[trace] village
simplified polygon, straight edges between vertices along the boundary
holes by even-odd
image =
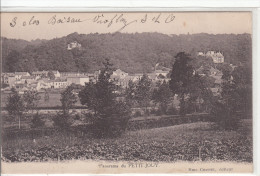
[[[80,85],[83,86],[87,83],[91,82],[96,82],[101,71],[102,70],[98,70],[93,73],[75,72],[60,72],[57,70],[53,71],[35,71],[31,73],[27,72],[2,73],[2,84],[4,85],[0,91],[7,92],[14,88],[22,95],[25,91],[31,90],[39,92],[43,92],[46,90],[59,90],[64,89],[72,84]],[[118,68],[112,73],[111,78],[115,83],[118,87],[119,86],[124,89],[128,87],[128,84],[130,80],[134,82],[140,80],[144,73],[138,73],[130,74],[125,72]],[[163,82],[164,81],[168,82],[170,79],[170,75],[171,69],[164,67],[157,68],[159,62],[155,67],[153,72],[149,73],[145,73],[148,77],[154,84],[159,81]],[[209,76],[215,79],[215,86],[211,89],[214,94],[218,94],[220,88],[222,73],[221,71],[215,68],[211,67],[209,70]],[[211,57],[215,64],[224,63],[224,57],[220,52],[210,51],[206,52],[208,53],[198,52],[197,56]],[[205,75],[202,71],[202,67],[196,70],[199,75],[203,76]]]

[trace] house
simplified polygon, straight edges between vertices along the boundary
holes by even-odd
[[[131,80],[130,77],[126,77],[123,79],[119,79],[116,83],[116,85],[121,86],[123,88],[127,88],[128,86],[129,81]]]
[[[9,84],[9,82],[8,79],[9,81],[9,76],[13,76],[14,78],[15,74],[13,73],[2,73],[1,78],[1,82],[5,84]]]
[[[18,84],[14,84],[14,87],[18,90],[22,89],[26,87],[25,84],[20,83]]]
[[[198,52],[197,55],[198,56],[204,56],[206,55],[202,52]]]
[[[220,71],[218,69],[211,67],[209,71],[211,76],[219,74]]]
[[[55,77],[56,78],[62,77],[61,76],[61,75],[59,71],[52,71]]]
[[[16,72],[14,73],[16,80],[20,80],[22,76],[29,76],[31,75],[27,72]]]
[[[119,69],[118,69],[114,71],[113,72],[111,76],[113,77],[114,76],[119,76],[121,79],[126,77],[127,75],[128,77],[128,73],[125,72]]]
[[[212,58],[214,63],[224,63],[224,57],[222,53],[218,52],[216,53],[212,56]]]
[[[206,53],[206,57],[211,57],[212,58],[214,63],[223,63],[224,61],[224,57],[222,53],[221,52],[209,51]]]
[[[157,76],[155,72],[153,73],[149,73],[147,74],[148,78],[152,80],[152,82],[156,82],[158,80],[157,77]]]
[[[50,89],[53,85],[53,81],[46,78],[38,80],[36,89],[38,90],[45,89]]]
[[[67,81],[68,85],[70,85],[74,83],[75,84],[83,85],[83,86],[90,81],[88,76],[69,76],[68,78],[67,76]]]
[[[170,71],[157,70],[154,71],[154,72],[156,75],[157,76],[161,75],[165,77],[167,77],[167,75],[169,72]]]
[[[8,76],[8,78],[7,82],[9,85],[9,87],[14,87],[15,84],[17,80],[16,81],[15,75],[10,75],[12,76]]]
[[[72,50],[74,48],[79,48],[80,49],[81,48],[81,44],[76,41],[69,43],[67,49],[68,50]]]
[[[37,80],[38,79],[41,78],[43,75],[43,77],[47,77],[48,75],[48,71],[34,71],[36,72],[32,72],[32,76],[35,76]]]
[[[224,63],[224,55],[220,52],[212,51],[208,51],[206,54],[202,52],[198,52],[197,55],[198,56],[203,56],[212,58],[213,62],[218,64],[219,63]]]
[[[94,82],[95,84],[96,80],[94,74],[84,74],[89,77],[89,82]]]
[[[213,96],[218,96],[220,93],[221,89],[216,87],[212,88],[210,88],[213,94]]]
[[[130,74],[128,75],[129,79],[133,81],[134,82],[138,81],[142,78],[143,74],[141,73],[137,73],[133,74]]]
[[[32,84],[30,83],[35,82],[36,78],[35,76],[22,76],[20,80],[21,83],[28,84]]]
[[[65,78],[73,76],[83,76],[84,74],[85,73],[73,72],[60,72],[60,77]]]
[[[51,86],[51,88],[58,89],[66,88],[68,85],[67,81],[68,80],[59,78],[54,80],[53,79]]]
[[[99,71],[95,71],[94,74],[94,79],[98,80],[99,75],[101,72],[101,70],[97,70]]]

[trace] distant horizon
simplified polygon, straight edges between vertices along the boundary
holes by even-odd
[[[217,33],[217,34],[201,32],[202,33],[192,33],[194,34],[189,33],[173,34],[168,34],[157,32],[138,32],[130,33],[122,32],[106,33],[91,33],[85,34],[83,33],[74,32],[70,33],[66,35],[52,38],[48,39],[42,38],[38,38],[29,40],[20,38],[10,38],[5,36],[1,36],[1,38],[4,38],[14,40],[24,40],[30,42],[38,40],[52,40],[57,38],[61,38],[65,37],[74,33],[77,33],[79,35],[91,35],[96,34],[100,35],[105,34],[113,34],[117,33],[124,34],[137,34],[135,33],[140,34],[144,33],[157,34],[161,34],[166,35],[170,37],[172,37],[174,35],[178,36],[183,35],[198,35],[202,34],[213,35],[242,35],[246,34],[251,36],[252,34],[246,32],[242,33]]]

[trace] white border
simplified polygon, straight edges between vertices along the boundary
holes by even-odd
[[[260,25],[259,21],[260,17],[260,0],[141,0],[76,0],[46,0],[42,1],[30,0],[0,0],[1,6],[0,11],[3,12],[93,12],[102,11],[106,12],[111,11],[123,11],[127,12],[144,11],[253,11],[253,34],[252,36],[253,48],[253,120],[254,126],[253,131],[254,137],[254,141],[253,145],[254,149],[254,174],[241,174],[247,176],[256,175],[260,175],[260,118],[260,92],[259,94],[260,86],[260,60],[260,37],[259,33],[260,29]],[[203,174],[173,174],[176,175],[191,175],[195,176]],[[242,175],[240,174],[220,174],[223,175]],[[58,174],[49,174],[53,176]],[[101,174],[105,176],[110,174]],[[212,175],[220,175],[218,174],[209,174]],[[131,175],[129,174],[121,174],[124,175]],[[2,175],[8,175],[7,173]],[[164,173],[159,175],[165,175]]]
[[[5,9],[13,8],[18,9],[22,8],[24,9],[37,8],[41,8],[41,11],[47,9],[51,8],[58,9],[62,8],[69,9],[74,11],[75,9],[84,7],[97,8],[154,8],[152,7],[159,8],[163,8],[176,7],[180,8],[195,7],[201,8],[208,7],[215,7],[213,8],[220,7],[260,7],[260,0],[141,0],[143,1],[137,0],[80,0],[46,0],[42,1],[32,0],[2,0],[2,8]]]

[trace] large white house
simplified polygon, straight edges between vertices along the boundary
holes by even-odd
[[[68,85],[71,85],[72,83],[82,85],[84,86],[86,82],[87,84],[89,81],[89,77],[87,76],[69,76],[68,78],[67,76],[67,81]]]
[[[216,63],[224,63],[224,55],[220,52],[213,51],[209,51],[206,53],[200,52],[199,51],[197,55],[199,56],[203,56],[212,58],[213,62]]]

